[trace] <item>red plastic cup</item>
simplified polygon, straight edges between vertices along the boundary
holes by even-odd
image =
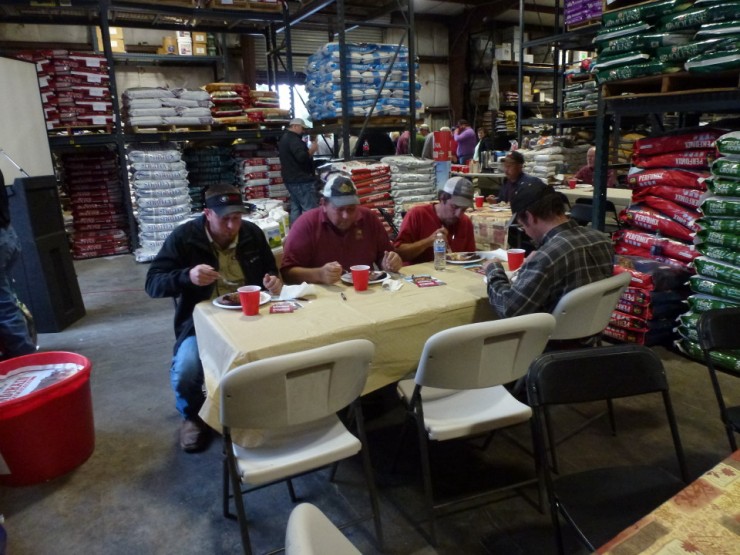
[[[525,249],[508,249],[507,254],[508,266],[510,271],[514,271],[518,269],[522,266],[524,260],[525,254]]]
[[[484,197],[482,196],[475,196],[474,199],[475,204],[476,208],[482,208],[483,206],[484,201]]]
[[[574,178],[570,178],[568,181],[568,187],[571,189],[575,189],[576,187],[577,180]]]
[[[349,267],[352,274],[353,286],[356,291],[365,291],[368,287],[370,266],[366,265],[357,265]]]
[[[257,315],[259,311],[260,297],[261,288],[258,286],[242,286],[237,289],[240,299],[243,314],[249,316]]]

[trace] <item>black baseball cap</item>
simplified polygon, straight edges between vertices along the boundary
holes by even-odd
[[[508,159],[520,165],[524,165],[524,158],[522,154],[520,152],[516,151],[511,151],[505,156],[504,161]]]
[[[241,193],[236,187],[229,185],[214,185],[207,190],[205,194],[205,207],[212,210],[221,218],[232,213],[240,212],[241,213],[249,213],[243,203],[243,199]]]
[[[514,192],[511,199],[512,218],[510,224],[515,222],[518,214],[525,212],[537,202],[551,196],[556,196],[562,199],[563,195],[550,186],[539,180],[521,184]]]

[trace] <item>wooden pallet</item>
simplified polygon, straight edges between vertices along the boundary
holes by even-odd
[[[174,132],[209,132],[213,129],[211,125],[201,125],[183,126],[171,124],[166,125],[148,126],[127,126],[125,132],[137,134],[153,133]]]
[[[99,125],[67,125],[47,130],[48,136],[68,136],[86,133],[113,134],[114,130],[114,124],[110,123],[111,124]]]
[[[567,119],[582,117],[589,117],[597,115],[597,110],[574,110],[572,111],[568,111],[563,113],[564,118]]]
[[[632,79],[606,82],[602,87],[602,97],[606,98],[631,94],[646,94],[693,91],[722,88],[736,88],[740,86],[740,70],[712,73],[698,73],[682,72],[644,77]]]
[[[282,3],[273,3],[257,2],[249,0],[234,0],[229,4],[224,4],[216,0],[211,0],[208,7],[211,9],[220,10],[258,11],[265,12],[278,13],[282,11]]]
[[[568,32],[601,24],[601,17],[595,17],[583,21],[571,24],[565,25]]]
[[[371,117],[368,121],[368,128],[375,127],[397,126],[402,127],[408,125],[410,117],[404,116],[377,116]],[[343,125],[344,118],[330,118],[328,119],[313,122],[314,128],[318,127]],[[365,117],[351,117],[349,120],[351,126],[361,126],[365,121]],[[423,119],[419,119],[416,123],[423,123]]]

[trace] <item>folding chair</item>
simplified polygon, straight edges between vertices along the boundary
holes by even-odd
[[[409,416],[416,425],[421,454],[421,463],[426,505],[430,517],[431,541],[436,544],[436,515],[450,506],[475,499],[480,501],[498,491],[520,487],[531,482],[519,483],[451,502],[436,504],[433,493],[429,452],[429,441],[442,441],[479,435],[529,421],[531,417],[531,409],[511,395],[502,384],[512,382],[523,376],[532,360],[542,352],[556,321],[550,314],[538,313],[501,320],[470,324],[448,329],[433,335],[426,341],[414,379],[399,382],[397,391],[407,406]]]
[[[601,333],[607,326],[618,301],[631,280],[631,275],[627,272],[623,272],[577,288],[564,295],[558,303],[552,313],[556,320],[556,325],[551,338],[550,348],[558,341],[571,342],[581,339],[584,347],[601,345]],[[601,413],[563,436],[556,441],[549,416],[546,421],[551,447],[551,463],[554,471],[558,472],[558,467],[555,446],[579,432],[595,420],[603,417]],[[613,434],[616,434],[616,424],[611,400],[607,398],[607,408]]]
[[[552,352],[541,356],[532,365],[527,377],[527,392],[530,405],[534,411],[535,443],[550,502],[550,510],[559,552],[564,553],[562,534],[559,517],[560,513],[573,526],[579,538],[591,552],[679,491],[688,481],[688,475],[662,362],[650,349],[637,345],[615,346]],[[661,393],[683,482],[663,469],[646,466],[628,466],[594,469],[553,478],[547,462],[547,448],[543,429],[545,409],[551,406],[642,395],[650,393]]]
[[[251,549],[241,483],[256,489],[281,481],[287,481],[291,499],[295,502],[296,496],[290,479],[350,457],[360,452],[370,499],[378,542],[383,543],[378,501],[372,473],[359,397],[365,385],[371,360],[374,354],[374,345],[368,340],[352,340],[292,354],[278,356],[246,364],[227,373],[220,381],[220,420],[223,428],[224,450],[223,508],[225,516],[233,518],[229,510],[229,483],[232,487],[244,552],[251,555]],[[252,447],[243,447],[232,442],[232,428],[258,430],[259,443]],[[335,413],[350,405],[357,429],[357,437],[349,432]]]
[[[740,350],[740,308],[727,308],[723,309],[713,309],[703,313],[700,317],[697,326],[700,345],[703,351],[706,364],[720,411],[720,416],[725,428],[732,452],[738,449],[734,433],[740,433],[740,406],[726,406],[717,375],[718,371],[737,377],[737,373],[726,370],[715,360],[719,351],[734,350]],[[737,352],[735,356],[740,356]]]
[[[593,198],[577,198],[574,204],[571,208],[571,217],[578,221],[579,225],[586,225],[592,222],[593,216]],[[621,228],[616,207],[612,201],[606,199],[605,204],[605,213],[611,216],[614,223],[610,223],[607,219],[605,223],[605,232],[611,234]]]
[[[361,555],[361,553],[317,507],[309,503],[302,503],[294,508],[290,516],[286,530],[285,549],[285,555]]]

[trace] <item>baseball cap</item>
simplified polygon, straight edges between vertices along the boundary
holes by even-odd
[[[521,165],[524,164],[524,158],[522,154],[520,152],[516,151],[511,151],[505,156],[504,161],[509,160]]]
[[[474,192],[472,182],[463,177],[458,176],[448,179],[442,189],[442,191],[447,193],[452,196],[451,200],[455,205],[468,208],[472,207]]]
[[[209,188],[205,194],[205,207],[214,211],[219,218],[237,212],[244,213],[248,212],[243,203],[242,195],[236,187],[215,185]]]
[[[429,130],[430,128],[428,124],[421,124],[420,126],[419,124],[419,129],[422,130]]]
[[[512,218],[509,223],[515,223],[517,215],[525,211],[537,202],[550,196],[558,196],[562,198],[562,194],[558,192],[552,187],[547,185],[543,182],[539,180],[522,184],[515,190],[512,196],[511,201]]]
[[[345,175],[335,174],[330,176],[326,181],[322,191],[323,197],[327,199],[336,206],[346,206],[359,204],[359,200],[355,186],[351,179]]]
[[[295,118],[291,120],[290,119],[289,126],[298,125],[299,125],[305,128],[307,126],[306,125],[303,119],[299,118]]]

